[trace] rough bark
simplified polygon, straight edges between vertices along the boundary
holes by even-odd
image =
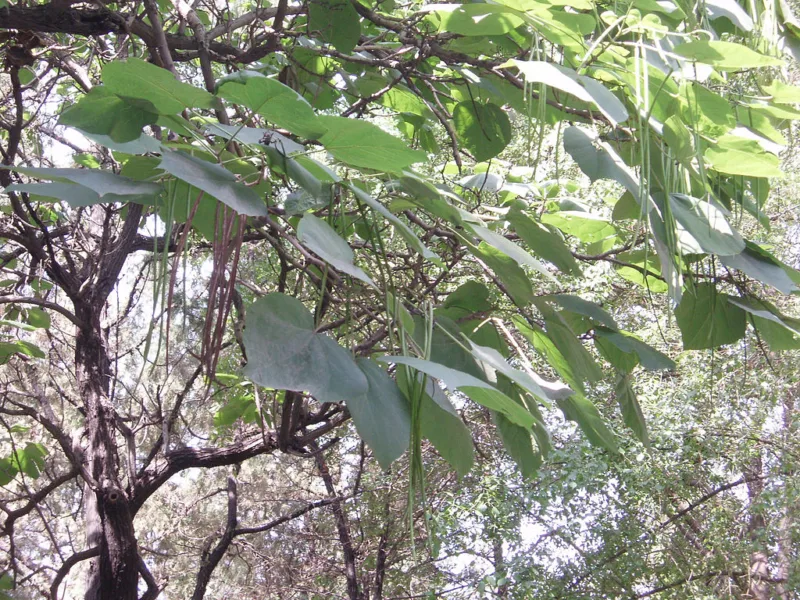
[[[86,600],[137,600],[138,569],[137,565],[138,553],[132,517],[127,498],[119,481],[119,459],[116,452],[115,431],[115,412],[109,401],[108,395],[111,373],[110,364],[102,335],[99,316],[102,309],[96,302],[88,302],[79,313],[84,325],[79,329],[76,341],[76,371],[77,381],[84,405],[88,443],[86,458],[93,481],[86,484],[85,516],[88,548],[99,546],[101,555],[90,564]]]
[[[757,548],[750,554],[749,576],[746,597],[755,600],[770,600],[772,596],[769,581],[770,577],[768,557],[763,548]],[[762,476],[763,468],[761,456],[753,459],[748,467],[748,496],[751,508],[756,506],[763,491],[764,485]],[[748,527],[748,532],[752,542],[759,547],[763,545],[762,539],[766,526],[766,522],[763,515],[758,512],[751,512]]]

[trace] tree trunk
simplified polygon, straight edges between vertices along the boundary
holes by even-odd
[[[771,595],[770,585],[768,581],[770,577],[768,557],[766,553],[761,547],[751,552],[750,559],[748,585],[746,597],[755,600],[771,600]],[[748,481],[747,485],[749,500],[751,508],[756,506],[763,491],[763,466],[761,457],[757,456],[750,463],[747,470]],[[763,538],[766,527],[766,522],[763,515],[757,512],[751,512],[748,530],[751,540],[755,544],[763,546]]]
[[[88,547],[99,546],[100,554],[90,565],[85,600],[136,600],[138,583],[138,550],[128,499],[119,481],[119,462],[116,450],[115,433],[115,412],[109,401],[110,364],[100,325],[99,316],[103,305],[89,301],[82,306],[79,315],[83,323],[76,338],[76,376],[85,411],[85,425],[88,442],[85,458],[92,481],[86,485],[85,510]]]

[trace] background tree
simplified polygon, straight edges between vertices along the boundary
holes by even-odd
[[[776,352],[797,349],[800,321],[790,316],[800,274],[785,261],[790,198],[768,204],[800,90],[786,81],[799,25],[787,3],[571,2],[429,5],[329,0],[271,6],[145,1],[124,4],[24,3],[0,5],[4,74],[0,107],[3,269],[2,393],[5,587],[30,596],[105,598],[264,596],[378,598],[444,594],[645,596],[700,590],[713,596],[788,597],[793,580],[795,380]],[[548,559],[521,552],[540,527]],[[485,562],[467,565],[467,550]],[[660,417],[648,430],[645,413]]]

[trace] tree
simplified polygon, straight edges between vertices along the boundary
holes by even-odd
[[[620,443],[591,398],[611,378],[624,421],[642,444],[650,439],[632,382],[634,369],[671,370],[670,357],[618,325],[613,314],[636,284],[667,295],[687,351],[716,348],[743,339],[748,323],[771,349],[797,348],[798,323],[769,299],[797,291],[800,274],[757,242],[772,178],[779,177],[783,130],[799,115],[800,90],[781,79],[799,27],[787,4],[742,7],[733,0],[706,2],[699,11],[679,3],[560,2],[436,5],[324,0],[274,6],[144,2],[130,4],[22,3],[0,7],[4,60],[1,182],[9,198],[2,219],[5,318],[3,422],[7,432],[5,531],[8,556],[6,583],[23,589],[44,586],[52,598],[75,564],[90,561],[85,598],[156,598],[164,588],[143,558],[135,519],[170,481],[191,486],[186,470],[227,467],[225,523],[194,566],[193,598],[203,598],[216,567],[256,513],[243,510],[236,465],[279,452],[316,469],[327,495],[285,516],[330,505],[344,568],[344,590],[351,599],[382,596],[389,537],[379,533],[371,582],[358,575],[366,564],[354,549],[352,527],[329,460],[350,420],[381,468],[386,469],[409,448],[410,523],[424,521],[428,442],[463,476],[474,463],[473,441],[462,418],[492,426],[524,476],[532,477],[550,452],[554,406],[578,425],[590,442],[614,454]],[[54,531],[38,507],[44,502],[84,512],[82,529]],[[582,273],[593,265],[614,265],[622,292],[594,290]],[[602,188],[614,209],[581,196],[577,172],[561,151],[561,145],[579,169]],[[40,543],[24,544],[15,533],[17,523],[37,513],[45,530]],[[531,349],[540,354],[564,383],[543,378],[533,369]],[[391,496],[386,496],[381,530],[397,529]],[[350,494],[361,495],[364,450]],[[347,480],[346,447],[336,466]],[[771,287],[758,295],[755,281]]]

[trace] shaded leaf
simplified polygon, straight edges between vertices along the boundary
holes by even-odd
[[[649,438],[645,420],[639,403],[631,384],[630,377],[625,374],[620,374],[617,378],[616,387],[615,391],[617,400],[620,406],[624,422],[634,432],[637,437],[645,446],[649,446]]]
[[[248,358],[245,373],[253,381],[265,387],[310,393],[321,402],[343,402],[356,395],[362,396],[368,392],[369,384],[366,377],[353,360],[350,353],[329,337],[315,332],[313,316],[299,300],[279,293],[272,293],[258,300],[247,309],[244,342]]]
[[[595,405],[583,396],[576,394],[575,395],[559,400],[558,404],[567,419],[576,422],[587,438],[594,445],[603,447],[613,452],[617,452],[617,444],[615,435],[609,430]]]
[[[717,292],[714,285],[709,283],[698,284],[693,290],[687,290],[675,311],[676,321],[681,331],[684,349],[708,349],[736,342],[744,336],[746,320],[744,310],[728,301],[730,296]]]
[[[144,107],[140,103],[134,104],[112,93],[104,86],[97,86],[92,89],[75,104],[67,107],[59,117],[59,124],[76,128],[87,133],[105,135],[115,142],[125,143],[137,140],[142,134],[142,127],[156,123],[158,116],[156,109],[152,106]]]
[[[359,15],[349,0],[309,0],[309,30],[319,32],[323,40],[331,44],[340,52],[349,54],[359,41],[361,32]]]
[[[347,242],[340,237],[337,232],[324,221],[311,214],[306,214],[301,220],[297,230],[299,240],[309,249],[337,269],[354,277],[374,287],[375,285],[371,278],[360,268],[354,264],[354,254]]]
[[[534,417],[521,406],[489,384],[471,375],[449,368],[437,363],[414,357],[404,356],[381,356],[379,360],[392,363],[406,365],[441,381],[451,390],[459,390],[483,406],[503,413],[514,423],[527,427],[533,426]]]
[[[219,100],[205,90],[177,80],[170,71],[137,58],[129,58],[123,61],[113,61],[105,64],[102,70],[103,83],[108,90],[124,98],[131,98],[147,102],[154,107],[159,114],[168,115],[177,114],[188,108],[221,108]]]
[[[388,469],[392,462],[401,456],[408,447],[411,433],[411,424],[409,406],[397,385],[377,363],[365,358],[358,358],[356,364],[366,378],[369,389],[362,395],[354,395],[346,399],[346,404],[350,412],[358,433],[371,449],[383,469]]]
[[[234,174],[218,164],[208,162],[180,151],[173,151],[164,149],[159,167],[181,180],[190,184],[222,202],[240,214],[250,216],[267,216],[267,209],[265,203],[254,190],[238,182]]]
[[[486,103],[469,101],[464,101],[457,104],[452,112],[454,128],[461,144],[472,153],[476,161],[484,161],[493,158],[503,151],[512,139],[511,123],[507,114],[501,107],[490,102]]]

